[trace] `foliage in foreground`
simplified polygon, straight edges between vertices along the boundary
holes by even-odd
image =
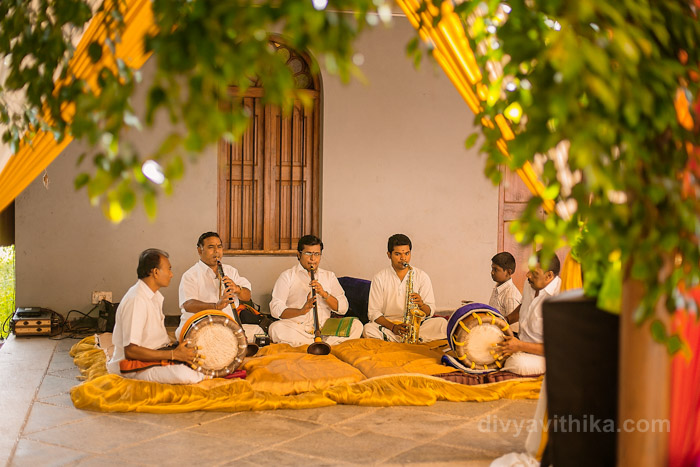
[[[15,252],[14,245],[0,248],[0,339],[5,339],[8,335],[9,327],[2,326],[15,311]]]
[[[507,146],[513,158],[507,161],[495,145],[500,132],[486,129],[482,150],[487,154],[486,173],[496,182],[500,181],[499,163],[515,168],[530,160],[538,168],[546,188],[544,196],[534,198],[514,228],[519,242],[540,244],[550,254],[564,242],[577,243],[576,251],[583,265],[585,291],[613,308],[619,305],[622,276],[642,282],[646,293],[636,315],[640,321],[651,316],[660,297],[668,298],[667,310],[676,310],[677,287],[682,284],[690,286],[700,283],[700,153],[686,143],[698,146],[700,134],[689,119],[690,105],[698,96],[698,65],[700,61],[700,24],[692,1],[651,0],[640,2],[597,0],[566,2],[550,0],[512,0],[505,6],[495,1],[471,3],[463,12],[479,60],[482,69],[502,65],[503,72],[496,78],[485,76],[489,89],[488,100],[475,122],[504,113],[517,135]],[[542,218],[536,215],[545,198],[556,201],[557,210]],[[671,350],[677,349],[681,341],[657,332],[656,337],[667,342]]]
[[[115,66],[103,65],[104,57],[113,55],[125,26],[126,2],[122,0],[104,2],[94,16],[86,0],[10,0],[0,2],[0,51],[8,70],[0,89],[0,122],[8,126],[3,138],[15,151],[23,138],[29,142],[38,129],[52,132],[59,141],[69,134],[94,146],[93,166],[78,175],[75,181],[76,189],[85,188],[92,203],[101,205],[106,216],[118,223],[141,201],[150,217],[156,214],[156,195],[162,190],[169,193],[175,180],[182,176],[186,158],[195,159],[206,146],[225,138],[231,140],[242,134],[248,124],[249,115],[239,100],[231,97],[229,86],[244,90],[259,78],[265,88],[264,101],[289,109],[294,98],[303,99],[283,58],[268,44],[274,30],[295,50],[309,51],[331,72],[346,81],[359,72],[354,62],[353,41],[365,27],[391,21],[391,10],[385,0],[336,0],[326,7],[324,0],[158,0],[142,2],[152,8],[158,31],[145,39],[145,49],[155,53],[156,77],[147,94],[145,122],[135,115],[132,99],[140,74],[118,58]],[[69,63],[75,49],[69,35],[84,31],[92,17],[101,18],[116,39],[91,43],[88,49],[90,60],[101,67],[95,84],[78,78]],[[128,130],[137,131],[152,124],[159,111],[171,119],[173,130],[161,138],[152,154],[142,154],[124,138]],[[17,94],[26,96],[26,107],[12,104]],[[70,118],[63,110],[73,106],[76,112]],[[141,169],[148,160],[151,171]],[[61,83],[57,91],[54,86],[54,78]],[[220,104],[231,101],[229,109]]]

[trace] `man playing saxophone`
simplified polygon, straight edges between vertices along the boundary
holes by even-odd
[[[368,308],[369,321],[364,327],[363,336],[370,338],[376,338],[394,342],[402,342],[417,334],[422,342],[446,338],[447,321],[442,318],[431,318],[435,309],[435,302],[431,280],[425,272],[410,265],[412,244],[410,239],[405,234],[395,234],[389,238],[387,246],[388,250],[387,254],[391,265],[374,276],[371,284]],[[420,330],[412,328],[405,318],[407,306],[419,315],[424,313],[426,317],[420,324]]]

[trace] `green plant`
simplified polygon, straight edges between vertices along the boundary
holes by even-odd
[[[0,247],[0,339],[4,339],[8,336],[9,327],[1,326],[14,314],[15,308],[15,250],[14,245],[4,247]]]
[[[141,75],[119,59],[116,68],[103,67],[93,85],[75,76],[68,64],[74,52],[69,35],[83,30],[93,15],[86,0],[8,0],[0,3],[0,52],[9,68],[0,92],[0,122],[8,126],[2,138],[16,149],[23,138],[30,141],[37,129],[54,132],[57,141],[70,134],[95,146],[91,169],[80,173],[75,180],[76,189],[85,188],[92,203],[101,205],[107,218],[118,223],[142,199],[146,212],[155,217],[157,192],[171,192],[173,182],[182,176],[187,158],[194,159],[207,146],[223,138],[234,140],[247,128],[249,115],[239,100],[229,96],[229,85],[245,90],[258,77],[265,87],[264,100],[288,110],[294,97],[302,99],[284,59],[270,47],[271,30],[279,32],[293,49],[310,52],[321,61],[327,70],[346,80],[359,71],[353,63],[353,41],[364,27],[391,20],[391,11],[386,1],[360,0],[311,1],[283,0],[158,0],[140,3],[152,8],[157,31],[145,39],[145,49],[155,52],[156,74],[148,93],[145,122],[135,115],[130,98]],[[103,17],[113,39],[91,43],[88,50],[91,61],[99,64],[104,54],[113,54],[125,25],[126,7],[140,1],[115,0],[103,3],[94,17]],[[141,154],[123,138],[128,129],[151,125],[160,110],[182,126],[164,136],[159,147],[153,154]],[[19,108],[8,104],[17,92],[26,94],[26,105]],[[148,159],[157,173],[149,179],[141,168]],[[73,119],[67,119],[62,109],[75,105]],[[57,93],[54,85],[54,76],[63,84]],[[227,110],[221,104],[224,100],[232,103]]]
[[[540,167],[540,177],[546,188],[543,197],[534,197],[513,230],[520,242],[540,244],[548,255],[565,242],[578,238],[577,248],[583,267],[586,293],[614,306],[619,301],[622,277],[643,282],[646,292],[636,317],[639,322],[651,316],[655,305],[662,296],[668,299],[667,309],[675,310],[676,290],[681,283],[692,287],[700,281],[698,154],[687,147],[685,143],[700,144],[698,133],[680,123],[673,103],[680,91],[692,102],[698,94],[697,72],[700,61],[700,26],[693,1],[624,1],[592,0],[565,2],[557,0],[511,0],[505,5],[493,0],[463,4],[461,12],[465,20],[472,15],[468,28],[482,71],[489,61],[502,67],[503,72],[496,77],[484,76],[489,95],[475,122],[502,114],[509,119],[516,136],[507,146],[513,159],[507,160],[495,145],[501,135],[498,129],[483,128],[485,138],[481,149],[487,154],[486,175],[498,183],[501,163],[516,169],[528,161]],[[546,199],[555,200],[557,208],[542,220],[536,213]],[[676,351],[681,345],[679,339],[657,331],[654,336]],[[586,232],[579,236],[583,224]]]

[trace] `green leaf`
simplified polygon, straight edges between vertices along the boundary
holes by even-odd
[[[479,135],[478,133],[473,133],[466,139],[465,143],[465,147],[466,149],[470,149],[473,147],[477,140]]]
[[[150,192],[146,192],[143,197],[143,200],[145,211],[150,220],[154,220],[156,216],[157,212],[157,207],[155,195]]]
[[[92,41],[88,47],[88,54],[92,62],[95,63],[99,62],[102,56],[102,45],[97,41]]]
[[[90,176],[86,173],[81,173],[75,178],[74,183],[74,187],[76,191],[83,187],[84,186],[89,182],[90,178]]]
[[[652,322],[650,328],[653,339],[657,342],[661,343],[665,343],[667,338],[667,333],[664,325],[661,321],[657,319]]]

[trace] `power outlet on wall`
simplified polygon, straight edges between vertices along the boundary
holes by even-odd
[[[112,302],[112,292],[110,291],[93,291],[92,294],[92,304],[98,304],[101,300],[105,300],[111,302]]]

